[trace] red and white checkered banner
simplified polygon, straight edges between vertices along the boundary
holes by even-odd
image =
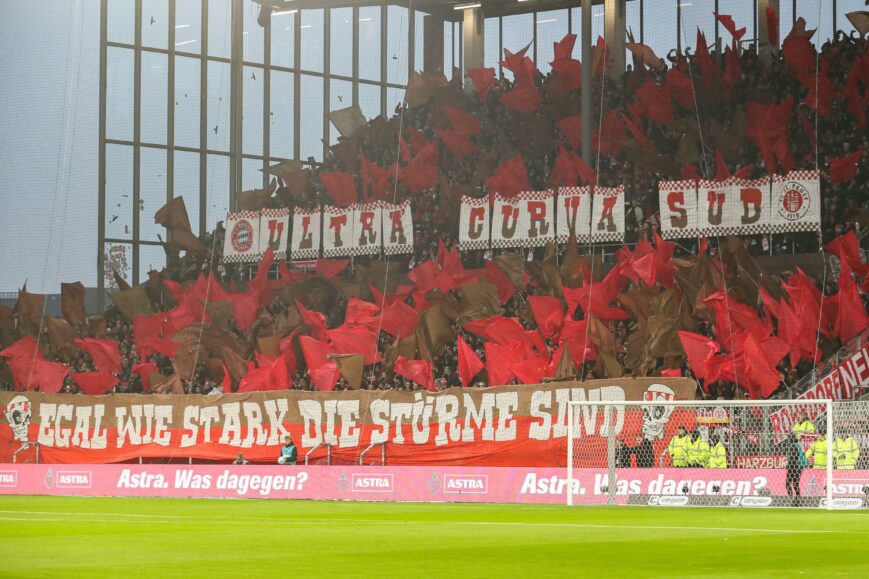
[[[414,236],[413,222],[410,201],[406,200],[400,206],[381,201],[382,225],[382,244],[385,255],[391,255],[412,253],[413,249]]]
[[[731,188],[737,192],[736,197],[739,209],[735,218],[736,234],[757,234],[769,232],[770,228],[769,218],[771,197],[770,193],[771,181],[769,177],[753,180],[733,178],[731,182]]]
[[[374,255],[380,253],[382,246],[381,224],[382,218],[382,205],[379,201],[365,204],[356,204],[350,207],[354,210],[352,228],[353,237],[356,241],[355,249],[351,250],[350,255]]]
[[[554,196],[553,191],[528,191],[511,198],[507,198],[495,193],[492,215],[491,243],[493,247],[501,248],[512,247],[531,247],[542,246],[554,240],[555,227]]]
[[[557,225],[556,238],[559,243],[566,243],[569,239],[572,230],[578,242],[585,243],[590,242],[590,224],[592,200],[590,187],[568,187],[559,189],[556,204],[556,221]]]
[[[785,176],[776,175],[773,179],[771,197],[770,224],[770,232],[775,233],[797,231],[805,231],[820,230],[820,209],[821,201],[819,171],[792,171]]]
[[[731,179],[719,182],[702,180],[697,183],[697,202],[698,206],[697,219],[697,225],[699,233],[704,236],[729,235],[738,233],[739,211],[738,189],[731,186]]]
[[[660,182],[659,187],[659,200],[663,237],[667,239],[719,235],[743,235],[818,230],[820,220],[820,187],[819,174],[814,171],[790,172],[787,176],[777,176],[751,180],[733,178],[723,182],[699,181],[696,185],[691,181]]]
[[[319,257],[321,245],[321,209],[305,210],[298,207],[294,209],[290,253],[292,259],[310,259]]]
[[[681,181],[659,181],[659,201],[662,235],[664,239],[698,237],[697,216],[697,185],[695,180],[683,180]]]
[[[276,209],[262,209],[259,222],[259,253],[263,254],[269,246],[273,251],[276,259],[282,260],[286,258],[287,247],[290,230],[289,215],[289,208],[280,208]]]
[[[461,201],[459,231],[459,247],[463,250],[488,249],[489,245],[490,219],[489,202],[488,197],[478,198],[463,196]]]
[[[227,214],[226,223],[226,234],[224,244],[224,261],[228,263],[237,263],[255,261],[261,257],[262,253],[259,242],[260,234],[260,211],[242,211],[240,212]]]
[[[593,193],[591,223],[591,242],[620,242],[624,241],[625,225],[625,214],[624,185],[612,188],[604,187],[595,187]]]
[[[349,256],[354,254],[357,245],[354,233],[355,206],[341,207],[323,206],[323,257]]]

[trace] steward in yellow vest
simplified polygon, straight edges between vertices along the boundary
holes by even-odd
[[[805,435],[815,433],[815,426],[807,417],[806,412],[800,412],[792,429],[792,433],[796,434],[798,441]]]
[[[857,462],[860,455],[860,448],[856,441],[849,433],[843,437],[837,437],[835,442],[834,451],[835,468],[842,470],[855,470]]]
[[[717,434],[710,437],[710,444],[708,468],[723,469],[727,468],[727,452],[725,447]]]
[[[688,466],[695,468],[704,468],[708,466],[710,453],[709,445],[704,438],[700,435],[698,431],[694,430],[691,435],[691,444],[688,449]]]
[[[812,468],[816,470],[827,469],[827,453],[829,441],[826,435],[825,429],[818,430],[821,437],[814,441],[806,452],[806,457],[810,458],[814,457]]]
[[[665,452],[671,457],[673,467],[684,467],[688,466],[688,452],[691,445],[691,439],[684,426],[680,426],[678,430],[678,434],[672,438]],[[663,454],[661,460],[663,466]]]

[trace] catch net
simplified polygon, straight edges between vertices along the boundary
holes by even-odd
[[[833,403],[826,401],[737,401],[693,402],[668,400],[650,402],[572,402],[567,451],[568,505],[602,505],[862,508],[869,506],[869,465],[866,454],[869,449],[869,402]]]

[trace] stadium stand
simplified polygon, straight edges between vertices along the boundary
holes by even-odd
[[[635,50],[633,64],[618,79],[595,73],[592,90],[604,95],[594,139],[597,155],[590,167],[579,160],[576,123],[581,91],[567,65],[543,73],[525,68],[522,53],[506,55],[502,65],[516,74],[494,78],[484,69],[468,71],[473,83],[419,74],[411,80],[405,100],[388,119],[378,117],[339,140],[319,167],[278,167],[273,188],[239,193],[239,210],[409,199],[415,219],[413,255],[388,258],[321,259],[305,270],[267,254],[258,266],[223,262],[224,231],[222,227],[198,240],[191,232],[183,204],[169,203],[154,218],[171,232],[166,269],[134,289],[120,281],[111,306],[99,317],[84,316],[83,296],[71,283],[63,286],[63,318],[42,317],[40,296],[21,291],[16,309],[2,311],[0,379],[3,388],[75,393],[144,392],[209,394],[280,389],[438,390],[453,386],[535,383],[552,378],[684,375],[699,379],[698,398],[792,397],[815,382],[810,378],[841,349],[866,340],[869,269],[859,250],[867,220],[865,104],[869,62],[865,38],[840,32],[817,53],[800,19],[774,59],[765,60],[749,47],[712,51],[671,51],[664,61]],[[457,251],[459,198],[487,196],[493,181],[517,155],[527,177],[506,175],[524,190],[583,184],[626,185],[626,246],[567,243],[526,250]],[[657,182],[666,179],[752,177],[803,169],[820,169],[823,189],[822,232],[714,238],[676,244],[660,239]],[[760,118],[768,133],[784,131],[787,139],[773,144],[754,129]],[[801,255],[816,265],[807,273],[785,256]],[[831,275],[817,251],[839,258]],[[337,356],[364,355],[364,364]],[[763,263],[785,264],[774,272]]]

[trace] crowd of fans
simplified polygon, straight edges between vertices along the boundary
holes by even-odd
[[[518,151],[524,159],[532,188],[547,189],[557,149],[568,140],[556,127],[555,102],[549,100],[552,73],[536,76],[537,87],[546,97],[535,113],[521,113],[504,106],[499,99],[515,85],[502,74],[484,101],[470,87],[442,86],[440,95],[452,92],[483,127],[476,143],[479,151],[458,162],[451,154],[441,151],[439,186],[411,195],[399,183],[387,200],[411,199],[414,221],[414,254],[390,258],[390,288],[405,278],[408,271],[428,260],[436,260],[441,240],[448,249],[457,242],[457,207],[451,190],[477,196],[485,195],[484,180],[493,167],[491,151],[498,151],[501,159]],[[745,247],[751,255],[818,252],[820,242],[826,243],[852,229],[869,204],[864,167],[847,183],[831,183],[826,170],[827,160],[869,148],[869,133],[855,121],[837,94],[830,115],[818,115],[807,105],[799,103],[790,121],[791,148],[797,169],[820,169],[822,176],[822,240],[814,232],[744,237]],[[410,141],[414,132],[427,140],[437,140],[435,130],[441,127],[440,98],[414,106],[400,105],[386,122],[393,132],[374,130],[374,121],[351,139],[342,139],[329,157],[311,172],[304,190],[290,192],[282,180],[274,195],[262,200],[261,206],[287,206],[287,200],[304,208],[332,202],[329,193],[317,177],[321,171],[347,171],[359,176],[358,152],[382,168],[401,162],[395,134],[400,126],[402,139]],[[739,53],[742,75],[730,88],[730,99],[712,98],[700,88],[702,77],[697,69],[691,71],[697,94],[695,110],[673,102],[676,119],[692,118],[702,132],[712,120],[727,128],[748,101],[803,103],[808,89],[799,82],[780,55],[765,59],[748,45]],[[633,247],[642,239],[653,242],[659,226],[657,181],[680,176],[659,164],[651,167],[632,158],[627,147],[617,154],[595,154],[592,165],[601,185],[624,184],[626,193],[626,244]],[[603,75],[594,79],[596,117],[603,119],[610,110],[628,112],[637,86],[649,79],[662,86],[671,67],[693,66],[690,54],[672,52],[667,56],[667,66],[657,69],[635,64],[621,77]],[[211,254],[170,255],[164,277],[183,283],[213,272],[224,285],[249,281],[257,265],[224,264],[221,256],[225,233],[221,227],[199,239]],[[105,311],[106,336],[120,344],[122,367],[116,392],[144,392],[141,376],[131,369],[140,362],[152,361],[162,376],[174,374],[172,360],[158,352],[141,361],[131,323],[114,306]],[[835,88],[844,87],[855,64],[866,58],[866,40],[841,34],[821,47],[820,57]],[[420,386],[379,363],[365,367],[362,389],[418,390]],[[432,360],[437,389],[460,386],[456,343]],[[221,381],[207,371],[204,361],[199,361],[191,377],[181,377],[185,393],[218,395],[226,390]],[[677,122],[667,126],[647,123],[645,133],[660,154],[676,151],[685,132]],[[726,160],[730,172],[747,166],[750,178],[768,174],[757,147],[749,140]],[[717,149],[714,138],[701,139],[694,167],[701,177],[714,177]],[[527,329],[534,329],[534,320],[520,314],[535,286],[529,283],[502,306],[503,316],[519,318]],[[814,367],[805,359],[792,368],[786,355],[779,366],[783,379],[777,395],[793,394],[787,390]],[[620,364],[624,362],[627,338],[636,328],[635,318],[610,322]],[[347,299],[338,295],[323,313],[330,328],[343,323]],[[697,391],[699,396],[733,398],[739,394],[735,383],[722,382]],[[276,296],[260,315],[267,321],[287,313],[293,304]],[[480,268],[498,252],[462,251],[465,268]],[[483,340],[455,323],[453,329],[485,360]],[[287,385],[289,389],[314,390],[303,363]],[[593,360],[574,369],[578,378],[606,377],[605,370]],[[77,372],[96,369],[90,357],[83,352],[65,361]],[[676,256],[688,257],[698,252],[699,240],[686,240],[677,246]],[[579,112],[580,90],[559,96],[559,104]],[[368,258],[357,258],[337,278],[350,282]],[[242,344],[252,344],[250,332],[242,332],[230,318],[229,327]],[[835,276],[828,276],[825,284],[814,280],[826,296],[836,293]],[[154,310],[168,310],[176,305],[165,291],[160,302],[152,300]],[[542,259],[544,249],[518,249],[528,261]],[[604,273],[615,260],[613,247],[602,250]],[[379,334],[379,352],[385,352],[393,342],[391,335]],[[13,389],[8,372],[0,361],[0,375],[4,389]],[[816,148],[803,131],[807,120],[817,133]],[[701,320],[698,332],[713,336],[713,321]],[[67,377],[63,390],[77,393],[77,384]],[[475,380],[475,385],[487,385],[485,369]],[[693,369],[683,361],[681,371],[691,377]],[[649,372],[655,376],[663,368],[663,359]],[[342,377],[335,388],[348,388]],[[714,256],[718,246],[710,243],[710,253]],[[591,248],[580,246],[580,253],[588,254]],[[367,290],[359,298],[372,300]],[[862,79],[863,95],[869,79]],[[565,246],[558,248],[559,256],[564,256]]]

